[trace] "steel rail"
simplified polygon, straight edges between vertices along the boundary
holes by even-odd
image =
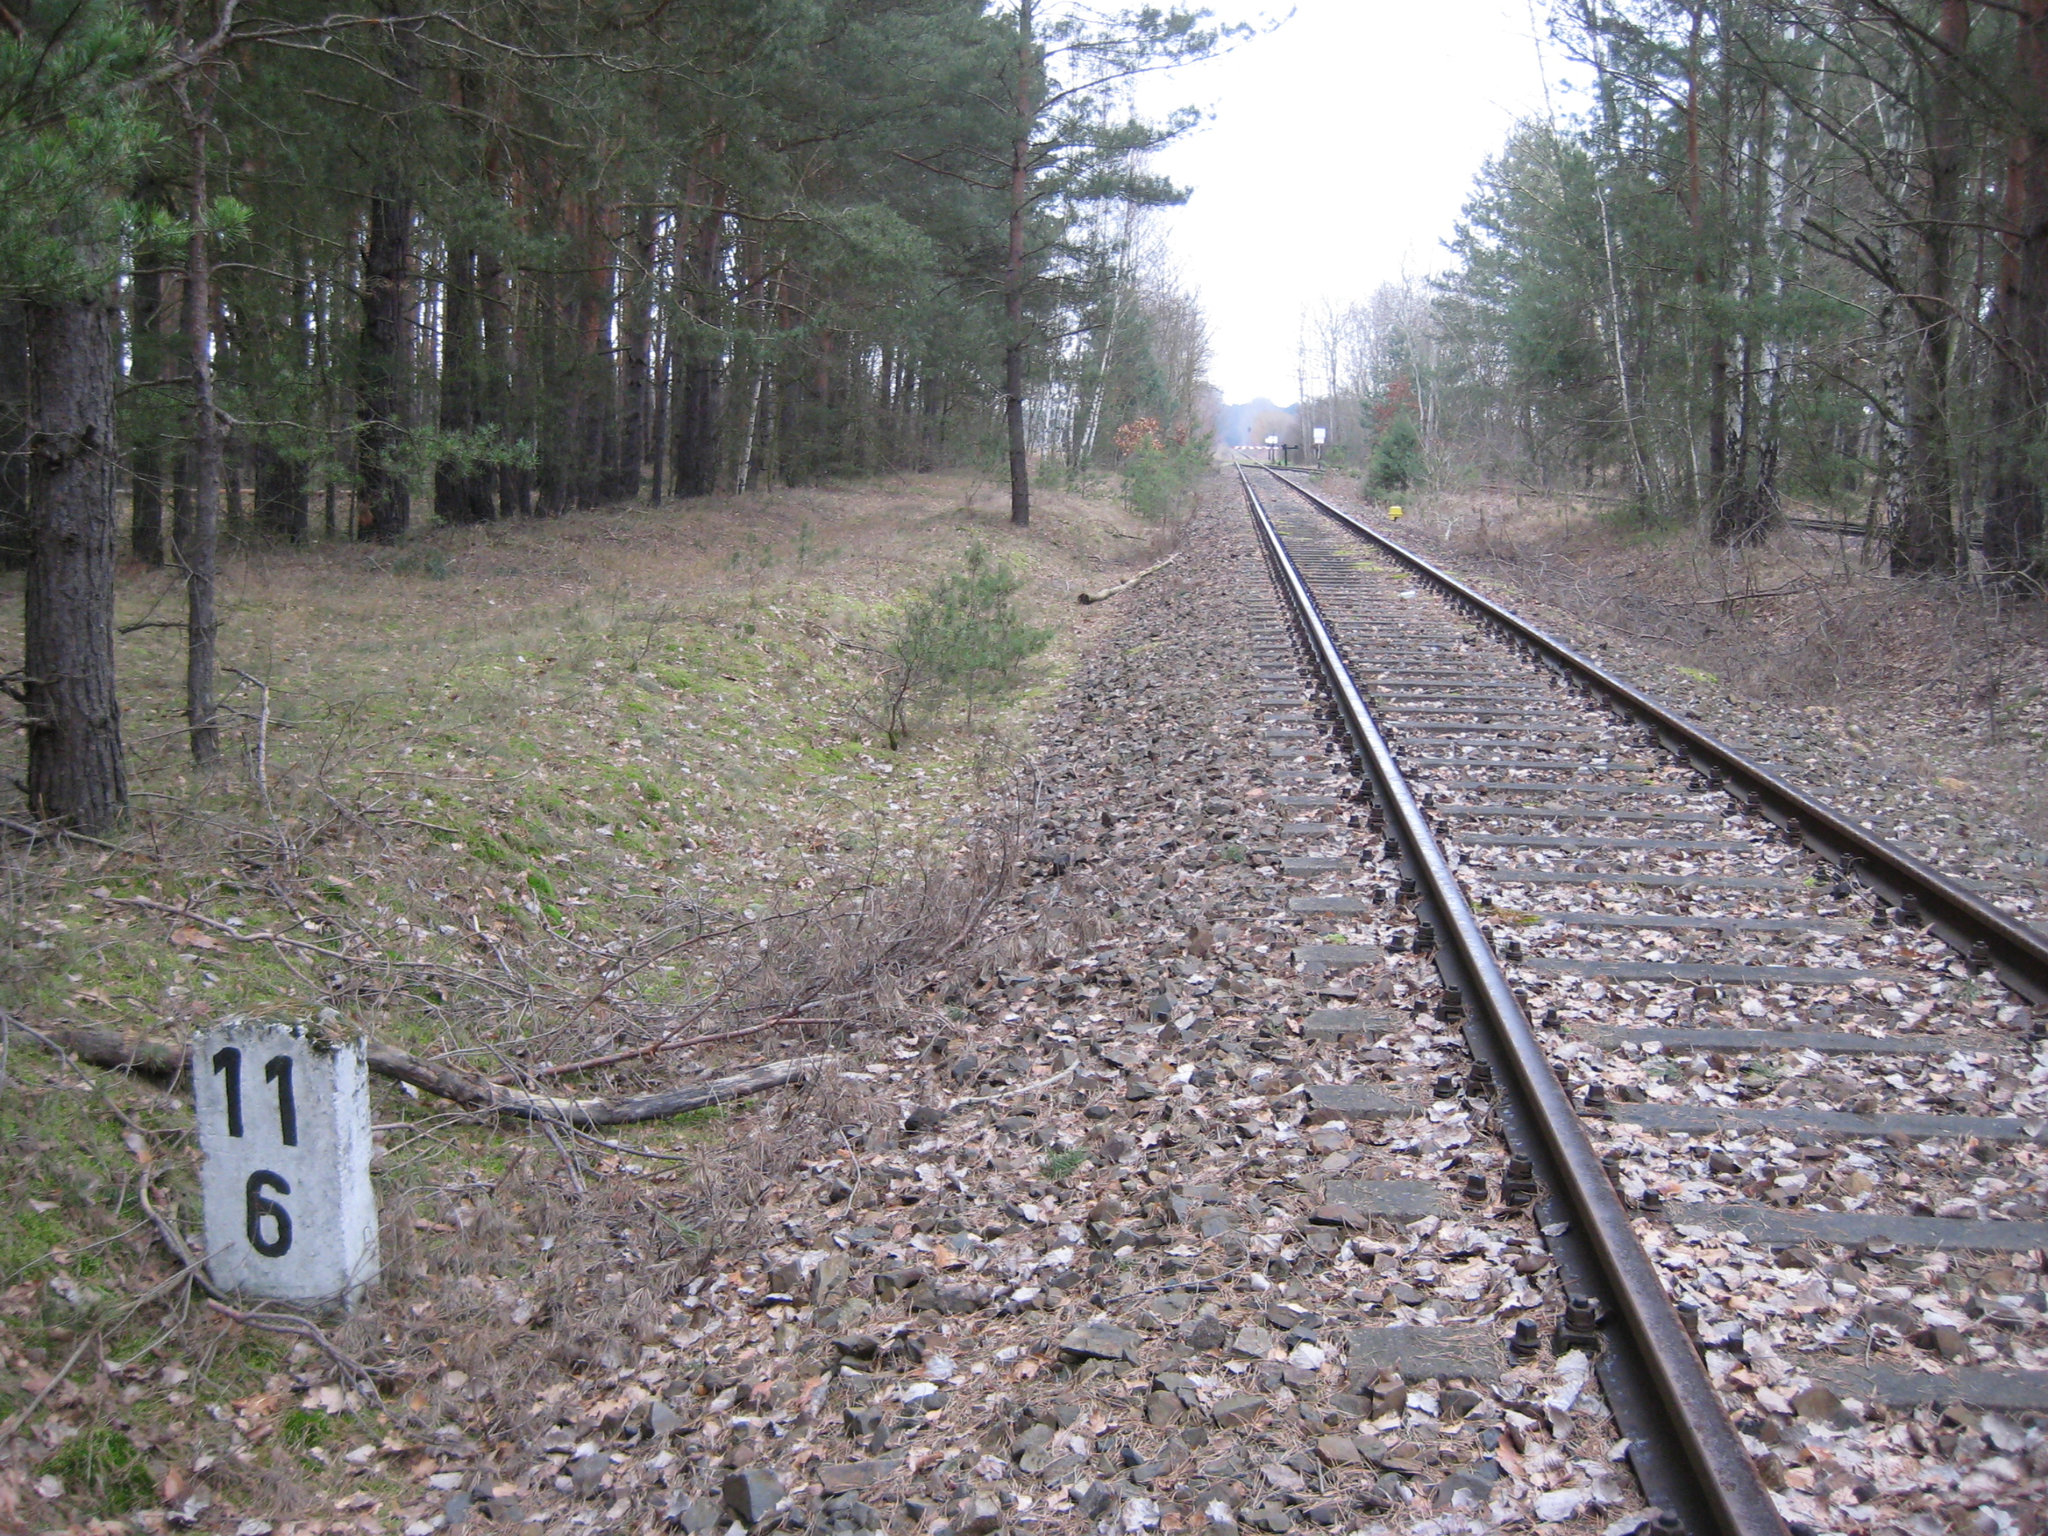
[[[1729,780],[1761,799],[1756,810],[1897,905],[1920,907],[1917,917],[1974,965],[1994,968],[2000,979],[2035,1006],[2048,1006],[2048,937],[1965,890],[1927,863],[1853,822],[1726,743],[1682,719],[1622,679],[1322,497],[1268,469],[1274,478],[1344,527],[1362,537],[1484,619],[1535,650],[1551,667],[1594,684],[1617,706],[1653,729],[1668,750],[1683,754],[1697,771]]]
[[[1510,1087],[1553,1172],[1554,1187],[1576,1220],[1576,1237],[1589,1248],[1660,1417],[1658,1441],[1642,1447],[1651,1461],[1668,1467],[1674,1445],[1690,1487],[1659,1490],[1692,1536],[1786,1536],[1786,1526],[1720,1403],[1692,1337],[1642,1246],[1591,1139],[1547,1059],[1384,736],[1344,662],[1317,603],[1240,466],[1240,479],[1267,559],[1336,706],[1436,921],[1439,942],[1465,983],[1460,990],[1487,1024],[1494,1055],[1507,1068]]]

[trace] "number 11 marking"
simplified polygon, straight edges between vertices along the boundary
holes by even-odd
[[[280,1140],[287,1146],[298,1145],[292,1057],[280,1053],[265,1064],[264,1080],[276,1086]],[[224,1093],[228,1134],[232,1139],[244,1137],[244,1120],[241,1089],[241,1051],[235,1047],[223,1047],[210,1059],[214,1073],[224,1076]]]

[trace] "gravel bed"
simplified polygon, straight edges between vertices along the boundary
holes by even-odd
[[[1645,1210],[1637,1230],[1680,1301],[1697,1309],[1710,1370],[1788,1518],[1818,1531],[1946,1530],[1989,1493],[2039,1513],[2048,1454],[2035,1414],[1984,1414],[1963,1406],[1895,1409],[1857,1395],[1870,1372],[1933,1373],[1969,1367],[2036,1370],[2048,1363],[2048,1306],[2041,1249],[1989,1254],[1869,1244],[1753,1240],[1715,1216],[1765,1211],[2032,1222],[2048,1213],[2048,1151],[2026,1143],[2048,1125],[2048,1055],[2028,1042],[2029,1011],[1924,931],[1873,923],[1872,903],[1767,822],[1705,787],[1628,726],[1500,651],[1516,701],[1499,709],[1509,720],[1466,728],[1542,738],[1562,761],[1545,768],[1415,765],[1409,775],[1531,1016],[1551,1032],[1550,1056],[1576,1097],[1594,1087],[1620,1115],[1588,1121],[1624,1197]],[[1417,704],[1415,691],[1389,685],[1431,673],[1433,651],[1464,658],[1457,620],[1392,566],[1328,553],[1341,540],[1323,520],[1275,511],[1279,524],[1300,530],[1299,560],[1337,575],[1325,607],[1379,708],[1402,758],[1477,758]],[[1626,1124],[1626,1104],[2002,1117],[2013,1138],[1741,1134],[1671,1135]],[[1861,973],[1838,984],[1717,984],[1556,974],[1559,964],[1601,970],[1620,961],[1798,967]],[[1683,1038],[1694,1029],[1819,1032],[1834,1049],[1703,1048]],[[1724,849],[1499,847],[1474,838],[1510,825],[1516,837],[1727,842]],[[1501,815],[1521,783],[1568,779],[1569,816]],[[1751,883],[1686,888],[1535,879],[1560,872]],[[1842,1037],[1905,1037],[1911,1053],[1856,1053]],[[1394,947],[1401,923],[1360,921],[1347,936]],[[1346,883],[1382,893],[1395,868],[1384,859]],[[1470,663],[1447,686],[1469,697],[1486,662]],[[1640,818],[1645,813],[1686,818],[1681,830],[1647,832]],[[1489,708],[1462,703],[1432,712],[1469,718]],[[1383,614],[1413,615],[1391,640]],[[1689,913],[1727,926],[1687,925]]]
[[[1502,1343],[1523,1317],[1548,1334],[1562,1301],[1534,1226],[1440,1197],[1474,1171],[1496,1181],[1503,1159],[1485,1102],[1434,1098],[1429,1083],[1466,1067],[1455,1025],[1400,1006],[1436,995],[1435,976],[1412,955],[1338,950],[1349,930],[1287,904],[1311,886],[1283,877],[1280,860],[1351,847],[1346,810],[1312,803],[1347,792],[1301,682],[1277,676],[1286,636],[1233,487],[1207,490],[1183,560],[1121,598],[1115,632],[1076,671],[1033,760],[1035,821],[1021,890],[993,919],[994,936],[907,1002],[905,1029],[853,1037],[841,1076],[893,1112],[817,1149],[767,1251],[683,1299],[668,1342],[672,1439],[622,1482],[659,1485],[676,1521],[711,1530],[756,1494],[831,1529],[1290,1530],[1477,1532],[1532,1520],[1560,1532],[1632,1532],[1646,1514],[1584,1352],[1510,1357]],[[1304,1034],[1316,1010],[1344,1002],[1387,1009],[1385,1028],[1330,1040]],[[1313,1103],[1309,1089],[1335,1083],[1386,1097],[1341,1114]],[[1390,1187],[1428,1214],[1377,1215]]]
[[[1447,544],[1436,519],[1410,516],[1395,527],[1350,482],[1331,476],[1316,481],[1315,492],[1357,515],[1738,748],[1948,874],[1988,883],[1981,893],[2024,921],[2048,924],[2048,846],[2017,787],[1996,781],[2016,757],[2042,771],[2041,699],[2035,698],[2007,740],[1980,742],[1980,721],[1960,719],[1936,697],[1917,691],[1840,695],[1825,703],[1795,707],[1739,696],[1654,643],[1591,621],[1554,601],[1542,585],[1514,567],[1478,558]]]

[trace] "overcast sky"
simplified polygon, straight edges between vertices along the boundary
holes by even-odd
[[[1527,0],[1301,0],[1291,21],[1222,59],[1148,84],[1147,102],[1212,107],[1214,120],[1158,157],[1158,168],[1195,192],[1188,205],[1157,215],[1177,268],[1203,299],[1213,342],[1211,377],[1230,402],[1264,395],[1286,404],[1295,398],[1298,316],[1325,298],[1340,304],[1367,297],[1380,283],[1436,271],[1473,175],[1518,118],[1543,114],[1544,92]],[[1208,0],[1220,19],[1246,19],[1285,12],[1285,0],[1261,7],[1250,0]],[[1546,42],[1544,61],[1555,78],[1560,62]]]

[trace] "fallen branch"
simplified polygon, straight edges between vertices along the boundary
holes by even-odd
[[[1102,602],[1135,585],[1178,559],[1181,552],[1177,551],[1164,559],[1126,579],[1098,593],[1092,594],[1084,591],[1078,595],[1078,604],[1085,605]]]
[[[12,819],[0,819],[0,828],[24,837],[31,841],[61,839],[113,851],[120,851],[119,845],[54,824],[41,825],[19,822]]]
[[[795,1023],[826,1025],[847,1023],[847,1019],[830,1017],[809,1018],[793,1013],[785,1013],[758,1023],[705,1035],[678,1038],[662,1036],[643,1046],[602,1056],[537,1069],[528,1075],[534,1079],[567,1075],[632,1061],[647,1060],[658,1054],[746,1037],[777,1026]]]
[[[616,1099],[558,1097],[509,1088],[428,1062],[373,1041],[368,1048],[368,1070],[470,1108],[507,1117],[590,1128],[663,1119],[809,1080],[833,1060],[828,1054],[784,1059],[682,1088]],[[185,1047],[87,1026],[52,1026],[34,1033],[90,1064],[174,1079],[185,1072],[189,1055]]]
[[[1033,1080],[1009,1089],[986,1095],[956,1100],[951,1104],[951,1111],[957,1111],[965,1107],[976,1104],[998,1102],[1030,1092],[1050,1087],[1074,1075],[1078,1070],[1078,1063],[1050,1077]]]

